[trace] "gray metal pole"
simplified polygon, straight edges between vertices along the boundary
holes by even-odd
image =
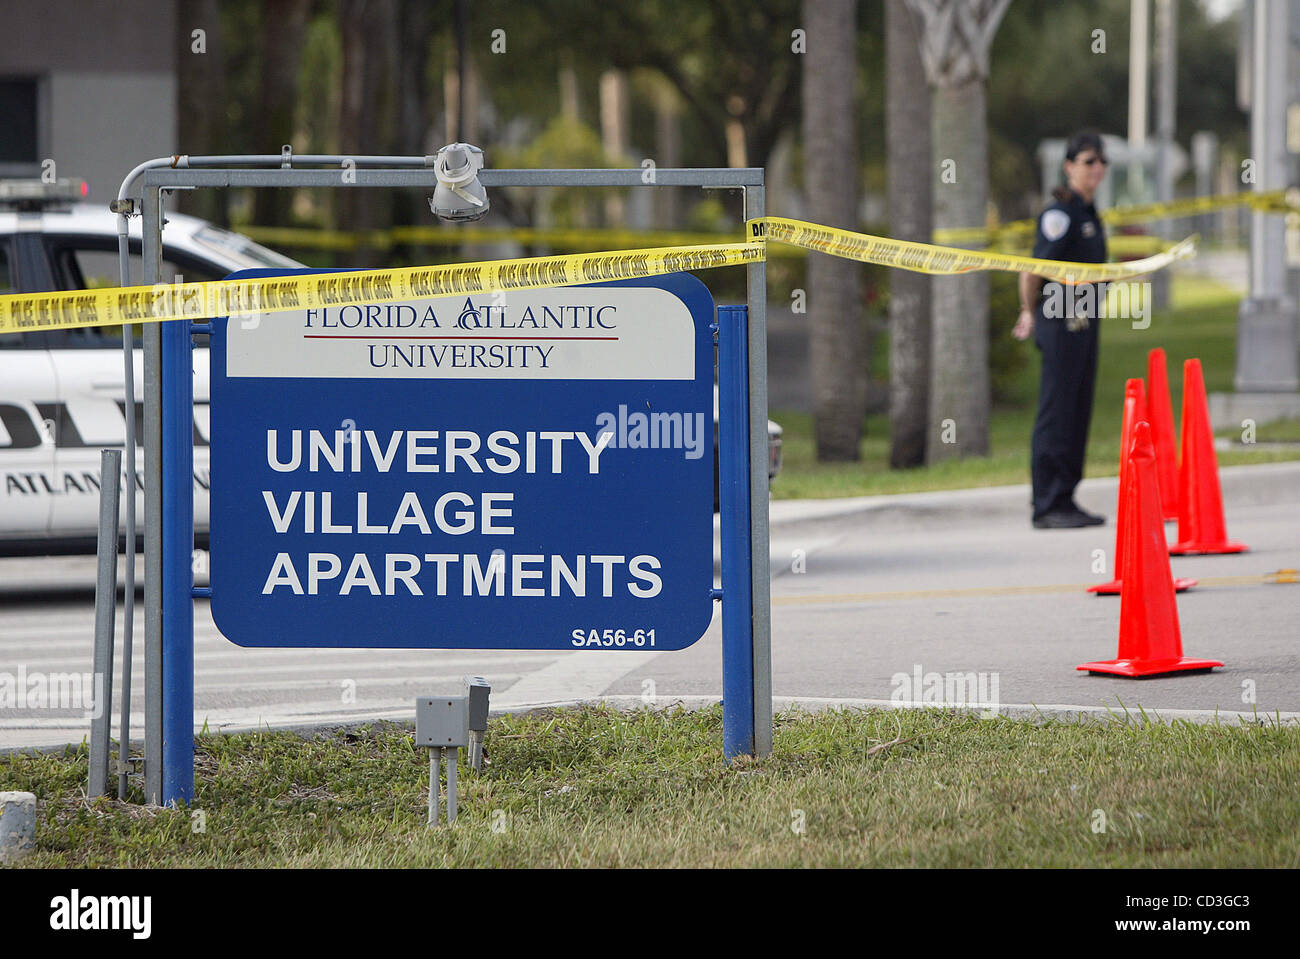
[[[758,262],[747,265],[750,460],[751,570],[752,574],[754,733],[755,755],[762,757],[771,753],[773,733],[771,669],[770,560],[768,445],[767,417],[768,413],[766,312],[766,263]],[[747,220],[765,216],[765,187],[760,184],[744,189],[744,215]]]
[[[1251,155],[1256,164],[1255,191],[1262,192],[1285,187],[1287,170],[1285,145],[1288,35],[1288,4],[1274,0],[1254,0],[1254,48],[1251,117]],[[1250,292],[1252,297],[1276,297],[1284,292],[1284,220],[1280,217],[1256,211],[1251,218]]]
[[[1156,85],[1156,138],[1157,152],[1156,175],[1157,199],[1161,202],[1170,202],[1174,196],[1172,164],[1176,121],[1176,80],[1177,12],[1175,0],[1156,0],[1156,42],[1158,59]],[[1158,310],[1168,308],[1171,296],[1171,271],[1161,269],[1151,279],[1152,307]],[[1174,239],[1176,223],[1167,218],[1161,225],[1160,234],[1168,240]]]
[[[467,0],[455,0],[454,29],[456,37],[457,55],[457,103],[454,135],[448,133],[448,138],[455,141],[462,141],[468,138],[468,124],[466,120],[467,88],[469,77],[467,43]]]
[[[162,797],[163,752],[162,727],[162,536],[161,379],[160,375],[161,325],[147,322],[144,326],[144,391],[145,517],[144,521],[145,541],[145,770],[146,802],[159,805]],[[142,235],[143,285],[157,284],[161,271],[161,199],[159,189],[146,185],[143,192],[142,215]]]
[[[126,412],[126,439],[124,450],[127,461],[128,496],[126,501],[125,540],[124,636],[118,778],[118,799],[126,798],[131,731],[130,716],[134,634],[134,616],[136,573],[136,495],[140,485],[137,452],[134,352],[134,334],[131,324],[124,324],[122,332],[124,372],[124,401]],[[117,214],[119,262],[121,287],[131,286],[129,238],[129,196],[137,179],[148,170],[176,164],[176,159],[156,158],[137,165],[124,179],[119,188],[117,200],[111,207]]]
[[[381,155],[349,156],[344,154],[334,155],[291,155],[291,167],[283,167],[283,156],[279,154],[256,154],[251,155],[220,155],[198,156],[182,155],[165,160],[160,166],[175,169],[189,169],[203,167],[255,166],[299,171],[302,165],[321,166],[337,166],[347,159],[359,167],[434,167],[435,156],[399,156]],[[157,170],[159,166],[155,161],[146,167]]]
[[[90,746],[88,796],[95,797],[106,793],[109,768],[114,636],[119,502],[122,452],[117,450],[102,450],[95,611],[93,684],[95,688]]]
[[[1130,25],[1129,97],[1128,116],[1128,144],[1131,156],[1128,189],[1131,202],[1142,202],[1145,191],[1142,155],[1145,149],[1147,121],[1148,79],[1148,43],[1149,13],[1148,0],[1131,0]]]
[[[1159,202],[1169,202],[1173,197],[1172,150],[1176,129],[1177,23],[1177,6],[1175,0],[1156,0],[1156,26],[1158,50],[1158,69],[1156,93],[1158,158],[1157,163],[1157,185]],[[1167,222],[1166,234],[1171,232],[1172,224]]]
[[[430,747],[429,754],[430,782],[428,804],[428,817],[427,824],[433,826],[437,824],[439,819],[439,797],[441,773],[441,758],[442,750],[438,747]]]
[[[124,555],[125,567],[125,584],[123,600],[123,655],[118,777],[118,799],[126,800],[131,725],[130,720],[133,655],[136,566],[136,493],[138,486],[134,354],[134,332],[131,324],[122,324],[126,434],[124,449],[127,465],[127,484]],[[118,241],[122,287],[130,286],[128,235],[120,235]]]
[[[339,172],[331,169],[244,169],[150,168],[143,175],[145,188],[224,187],[312,187],[341,188]],[[520,170],[487,168],[479,172],[478,179],[487,188],[510,186],[527,187],[644,187],[641,169],[552,169]],[[674,186],[730,188],[763,186],[763,170],[758,168],[733,169],[727,168],[663,168],[656,171],[655,187]],[[354,182],[347,187],[431,187],[437,182],[432,168],[358,170]]]
[[[1218,139],[1216,134],[1207,130],[1200,130],[1191,135],[1191,151],[1195,180],[1196,195],[1201,198],[1214,194],[1214,180],[1218,166]],[[1219,225],[1222,221],[1222,213],[1202,213],[1195,218],[1196,232],[1210,242],[1218,239]]]
[[[1285,258],[1285,223],[1281,216],[1256,212],[1251,215],[1250,270],[1250,296],[1241,303],[1238,326],[1235,383],[1237,391],[1291,393],[1300,388],[1296,302],[1287,296]],[[1251,155],[1256,165],[1256,192],[1286,188],[1288,173],[1286,127],[1290,4],[1282,0],[1254,1],[1253,75],[1251,111]]]
[[[448,823],[453,824],[457,817],[457,777],[458,747],[450,747],[447,751],[447,809]]]

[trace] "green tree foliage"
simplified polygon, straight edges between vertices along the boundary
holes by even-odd
[[[658,0],[549,0],[478,0],[468,5],[467,47],[479,80],[478,142],[494,166],[602,166],[616,163],[602,152],[599,135],[599,76],[611,67],[626,70],[631,79],[629,126],[632,155],[657,159],[653,90],[666,79],[680,99],[680,159],[682,166],[726,166],[728,122],[741,122],[749,165],[767,165],[783,141],[793,145],[791,186],[803,182],[800,87],[806,56],[795,51],[793,32],[804,28],[800,0],[719,0],[698,4]],[[1012,3],[995,36],[987,94],[990,198],[1004,221],[1037,213],[1040,174],[1035,154],[1040,141],[1089,125],[1124,136],[1127,123],[1130,0],[1021,1]],[[276,7],[256,0],[185,0],[185,19],[214,19],[208,56],[218,67],[201,95],[185,100],[181,149],[193,153],[277,152],[281,144],[258,142],[255,119],[263,106],[261,25]],[[1178,138],[1184,145],[1196,129],[1212,130],[1226,149],[1245,152],[1246,119],[1235,103],[1238,20],[1211,21],[1201,0],[1179,3]],[[432,5],[430,22],[414,15],[416,0],[366,6],[362,19],[374,30],[384,9],[397,18],[400,106],[414,76],[422,78],[418,109],[427,125],[426,142],[418,142],[408,121],[392,147],[396,152],[423,153],[443,131],[443,80],[456,57],[451,3]],[[340,0],[314,0],[303,39],[298,75],[293,141],[298,153],[339,151],[344,34]],[[859,148],[860,226],[872,232],[885,232],[884,17],[881,2],[858,3],[854,102]],[[494,215],[519,224],[598,225],[603,208],[564,191],[511,195],[494,196]],[[1014,313],[1014,287],[993,278],[989,361],[995,400],[1012,400],[1004,387],[1031,353],[1005,335]],[[676,211],[676,226],[725,230],[738,224],[739,203],[732,195],[694,194]],[[247,218],[247,197],[234,190],[178,199],[174,201],[212,218]],[[805,259],[777,258],[769,269],[773,302],[808,284]],[[315,205],[296,204],[292,214],[329,227],[340,223],[331,191],[313,191]],[[427,222],[418,195],[392,196],[391,222]],[[562,117],[559,76],[565,67],[577,80],[577,117]],[[867,299],[889,286],[892,270],[859,267]],[[1098,30],[1104,31],[1105,52],[1094,52]],[[411,43],[415,24],[428,40]],[[210,197],[223,208],[193,205]],[[178,30],[178,44],[188,44],[188,29]]]
[[[624,162],[605,154],[597,131],[576,118],[557,116],[549,122],[538,136],[521,149],[505,148],[499,152],[499,164],[504,167],[535,169],[548,168],[603,168],[625,166]],[[512,190],[513,200],[519,208],[529,212],[529,220],[536,224],[557,227],[586,227],[596,225],[599,205],[591,190],[576,188],[559,188],[551,190]]]
[[[690,165],[716,165],[727,156],[725,130],[728,119],[739,119],[744,126],[748,164],[764,165],[781,134],[798,128],[798,73],[801,57],[793,52],[791,32],[799,27],[799,0],[771,0],[760,4],[747,0],[719,0],[706,4],[685,4],[671,0],[638,0],[634,3],[592,3],[588,0],[556,0],[544,6],[548,26],[532,41],[569,49],[577,62],[585,62],[598,69],[608,66],[630,69],[645,66],[662,72],[680,92],[691,117],[685,160]]]
[[[1072,0],[1068,3],[1013,2],[993,44],[988,95],[992,197],[1005,220],[1034,214],[1038,184],[1036,149],[1042,138],[1065,137],[1080,127],[1095,127],[1106,133],[1127,136],[1130,0]],[[1236,52],[1239,30],[1236,17],[1213,23],[1200,2],[1179,4],[1177,136],[1184,144],[1192,132],[1202,129],[1214,130],[1223,145],[1243,148],[1246,141],[1246,119],[1235,103]],[[1095,52],[1098,30],[1104,31],[1104,52]]]
[[[538,137],[560,112],[558,74],[566,62],[577,74],[581,119],[591,127],[598,121],[598,76],[609,67],[662,73],[681,94],[682,164],[693,166],[726,165],[725,125],[733,117],[744,123],[749,164],[764,165],[783,136],[798,142],[800,107],[798,93],[803,57],[792,50],[792,31],[802,28],[799,0],[720,0],[707,4],[684,4],[667,0],[624,2],[481,0],[469,6],[468,49],[481,79],[485,109],[479,119],[482,144],[493,163],[501,146],[515,148]],[[1004,220],[1032,214],[1038,190],[1037,144],[1088,124],[1123,136],[1127,122],[1129,0],[1075,0],[1049,3],[1013,2],[994,41],[988,93],[991,196]],[[1238,20],[1210,21],[1200,0],[1179,4],[1178,132],[1183,141],[1196,129],[1212,129],[1227,148],[1245,149],[1247,121],[1234,102]],[[188,152],[258,152],[280,146],[256,143],[252,119],[260,108],[263,51],[258,42],[264,5],[254,0],[224,0],[219,4],[221,45],[208,55],[221,57],[224,93],[205,106],[216,114],[211,143],[184,143]],[[341,42],[337,0],[316,0],[306,34],[299,72],[295,143],[298,152],[337,149]],[[878,193],[884,189],[883,11],[879,3],[859,4],[856,95],[863,187]],[[455,61],[452,17],[436,18],[422,74],[434,118],[441,111],[444,69]],[[634,148],[650,156],[654,147],[649,104],[633,85],[631,133]],[[1092,53],[1097,29],[1105,30],[1105,53]],[[504,31],[505,53],[492,52],[494,31]],[[796,177],[803,163],[796,151]]]

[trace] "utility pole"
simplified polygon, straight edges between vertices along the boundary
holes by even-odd
[[[1287,295],[1285,255],[1285,226],[1282,216],[1256,211],[1251,214],[1250,249],[1250,296],[1241,303],[1238,324],[1235,381],[1236,393],[1218,401],[1218,425],[1234,424],[1247,417],[1258,421],[1300,414],[1300,369],[1296,301]],[[1255,193],[1286,188],[1289,163],[1286,143],[1290,4],[1289,0],[1253,0],[1253,43],[1251,95],[1251,154],[1242,173],[1253,172]]]
[[[467,19],[466,0],[455,0],[455,28],[457,52],[457,79],[456,130],[455,139],[469,140],[466,118],[467,86],[469,80],[467,66]]]
[[[1177,0],[1156,0],[1157,83],[1156,88],[1156,137],[1157,143],[1156,184],[1158,202],[1169,203],[1174,196],[1173,154],[1176,123],[1177,28]],[[1161,270],[1152,278],[1153,308],[1165,309],[1170,301],[1170,270]],[[1168,241],[1174,238],[1173,220],[1164,220],[1160,232]]]
[[[1128,141],[1130,160],[1128,190],[1129,202],[1142,203],[1145,191],[1145,178],[1143,166],[1147,126],[1148,84],[1149,12],[1148,0],[1131,0],[1128,128]]]

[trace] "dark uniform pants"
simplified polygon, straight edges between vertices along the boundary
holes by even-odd
[[[1067,509],[1072,505],[1074,491],[1082,475],[1094,394],[1098,354],[1098,318],[1091,318],[1085,328],[1069,331],[1066,318],[1044,318],[1042,304],[1038,305],[1035,317],[1035,342],[1042,355],[1039,401],[1032,439],[1032,458],[1033,514],[1035,518],[1058,509]]]

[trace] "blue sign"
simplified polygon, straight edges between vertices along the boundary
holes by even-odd
[[[712,299],[700,280],[679,275],[596,285],[294,311],[214,321],[211,342],[211,609],[222,635],[242,646],[674,650],[700,639],[712,619],[713,381]]]

